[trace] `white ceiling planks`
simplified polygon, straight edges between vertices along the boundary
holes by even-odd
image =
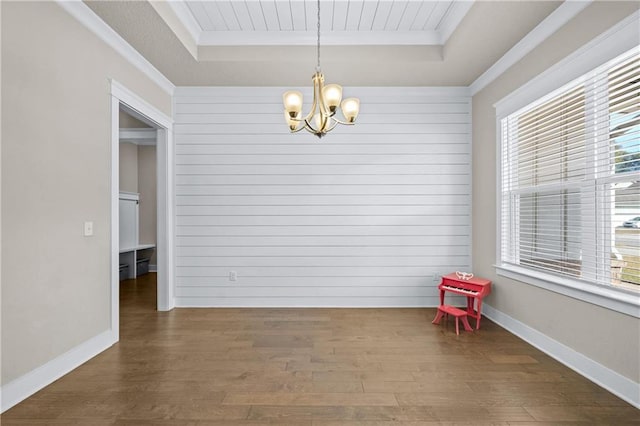
[[[241,30],[248,31],[255,31],[255,26],[252,20],[252,17],[245,2],[230,2],[231,6],[236,17]]]
[[[453,1],[448,4],[444,2],[437,2],[434,7],[434,9],[429,18],[425,24],[425,28],[437,30],[446,17],[450,9],[454,5]]]
[[[263,13],[264,19],[266,23],[268,31],[282,31],[275,2],[271,1],[259,1],[260,6]],[[221,29],[222,32],[226,29]]]
[[[420,6],[417,12],[416,12],[414,21],[411,25],[410,30],[415,31],[419,31],[424,30],[429,19],[432,15],[434,13],[437,2],[421,2]]]
[[[360,21],[359,19],[357,30],[362,31],[370,31],[373,25],[373,22],[377,13],[379,2],[364,2],[360,16]]]
[[[403,17],[409,2],[407,1],[395,1],[392,5],[384,30],[387,31],[398,31],[399,29],[400,22]]]
[[[307,29],[306,25],[307,19],[306,13],[305,2],[301,1],[296,1],[294,2],[290,2],[290,8],[291,12],[292,20],[294,24],[294,30],[301,31],[306,31]]]
[[[266,31],[267,29],[266,22],[262,8],[260,2],[243,2],[248,13],[251,21],[252,25],[254,31]],[[248,29],[244,31],[249,31]]]
[[[346,28],[346,23],[349,6],[349,2],[342,1],[338,1],[333,3],[333,17],[331,31],[337,31]]]
[[[321,27],[324,44],[444,44],[453,31],[473,4],[471,0],[321,0]],[[190,29],[200,35],[196,41],[199,45],[296,45],[313,44],[317,25],[317,2],[313,0],[212,0],[202,1],[183,0],[170,2],[174,9],[180,8],[192,15],[198,27]],[[185,25],[191,24],[183,21]]]
[[[363,5],[364,2],[361,0],[350,0],[348,3],[347,13],[346,20],[346,28],[335,27],[334,31],[358,31],[358,26],[362,15]]]
[[[394,2],[384,1],[378,3],[376,13],[372,24],[371,31],[384,31],[386,26],[391,9]]]

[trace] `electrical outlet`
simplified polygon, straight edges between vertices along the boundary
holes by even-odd
[[[93,222],[91,221],[88,221],[84,222],[84,236],[93,236]]]
[[[434,273],[433,278],[433,282],[440,282],[441,278],[441,274],[439,273]]]
[[[235,271],[230,271],[229,274],[229,281],[233,281],[233,282],[237,281],[237,272]]]

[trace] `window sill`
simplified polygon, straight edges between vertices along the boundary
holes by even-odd
[[[613,287],[608,287],[591,284],[586,284],[578,281],[530,270],[522,267],[511,265],[495,265],[496,273],[500,276],[506,277],[580,300],[638,318],[640,318],[640,293]]]

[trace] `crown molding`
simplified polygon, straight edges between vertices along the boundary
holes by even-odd
[[[437,30],[440,37],[440,44],[445,45],[448,40],[463,19],[474,4],[473,0],[465,0],[463,1],[458,1],[454,2],[442,21],[442,26]]]
[[[640,11],[636,11],[549,68],[542,72],[508,95],[495,103],[497,117],[503,117],[574,80],[591,71],[608,61],[634,48],[639,51],[640,33]]]
[[[317,33],[313,31],[289,31],[285,32],[273,31],[206,31],[201,33],[199,46],[315,46],[317,42]],[[335,31],[322,35],[322,46],[338,46],[353,45],[357,46],[374,45],[440,45],[442,37],[438,31],[373,31],[369,32],[351,31]]]
[[[511,67],[543,42],[589,5],[593,0],[581,0],[577,1],[566,1],[562,4],[530,32],[470,85],[471,94],[474,95],[487,86]]]
[[[190,54],[194,59],[198,60],[198,45],[202,31],[188,9],[184,2],[162,1],[151,1],[149,3]]]
[[[164,91],[172,96],[175,86],[171,82],[146,59],[114,30],[99,17],[87,6],[81,1],[74,1],[56,0],[58,5],[122,56],[130,63],[146,75]]]
[[[349,90],[357,93],[361,99],[372,97],[384,97],[389,96],[398,97],[402,97],[406,99],[428,96],[439,97],[454,97],[471,98],[468,86],[420,86],[416,87],[398,86],[372,87],[374,86],[350,86]],[[280,98],[284,90],[305,90],[309,87],[291,87],[287,88],[278,86],[258,86],[254,87],[246,86],[177,86],[174,95],[176,97],[186,97],[197,98],[201,97],[232,96],[238,97],[241,92],[245,97],[249,92],[253,97]]]
[[[197,45],[199,44],[201,35],[203,31],[191,12],[185,2],[181,1],[171,1],[167,2],[177,18],[181,21],[191,36],[195,44]]]

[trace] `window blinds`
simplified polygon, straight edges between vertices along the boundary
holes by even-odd
[[[640,284],[640,231],[622,227],[623,220],[640,215],[640,49],[634,49],[501,120],[501,262],[599,284]]]

